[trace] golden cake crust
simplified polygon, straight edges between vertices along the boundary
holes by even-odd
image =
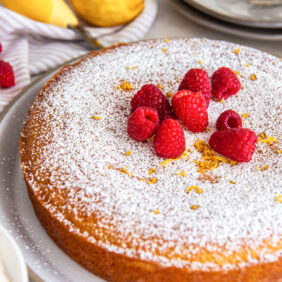
[[[281,281],[281,276],[282,258],[272,263],[265,263],[227,272],[221,271],[194,271],[173,267],[161,267],[151,262],[138,259],[133,259],[122,255],[107,251],[107,250],[94,244],[89,243],[84,237],[69,232],[69,228],[52,215],[47,209],[43,207],[39,199],[33,194],[32,189],[27,185],[30,199],[36,214],[42,225],[50,236],[58,246],[77,262],[95,274],[109,281],[180,281],[227,282],[248,281],[246,282],[266,281]]]
[[[175,254],[167,250],[161,251],[157,248],[150,250],[154,255],[162,257],[168,260],[185,260],[188,266],[167,265],[161,261],[152,260],[142,257],[140,250],[147,251],[140,243],[137,248],[126,240],[120,241],[123,236],[119,234],[119,230],[107,230],[107,226],[99,226],[101,219],[100,215],[86,213],[83,208],[75,207],[75,215],[72,209],[74,204],[69,202],[68,188],[62,189],[51,181],[52,167],[48,167],[38,176],[39,166],[38,160],[42,159],[42,149],[46,144],[46,140],[39,138],[42,133],[40,128],[44,127],[48,130],[49,119],[42,119],[40,105],[57,82],[63,80],[65,74],[71,72],[86,60],[90,60],[108,53],[121,47],[125,48],[128,45],[118,45],[106,49],[102,51],[89,54],[86,59],[72,65],[66,66],[61,70],[46,84],[37,97],[29,112],[23,127],[20,141],[21,163],[30,198],[35,211],[41,223],[51,237],[69,256],[92,272],[110,281],[249,281],[277,281],[281,278],[282,260],[281,256],[271,262],[263,261],[248,265],[250,251],[257,257],[265,248],[269,252],[276,253],[282,249],[281,240],[273,244],[271,237],[265,239],[262,246],[253,247],[243,244],[230,254],[224,246],[214,242],[215,250],[212,251],[204,246],[197,246],[198,251],[187,259],[186,252],[180,250],[179,254]],[[109,245],[124,246],[134,251],[129,255],[117,251],[99,243],[105,240]],[[204,270],[195,266],[191,267],[195,262],[209,265]],[[74,193],[80,193],[83,189],[79,187],[72,187]],[[145,242],[149,239],[141,234],[138,240]],[[236,265],[236,267],[226,270],[223,265]],[[65,125],[62,123],[57,125],[63,131]],[[151,237],[152,241],[159,239],[157,235]],[[92,230],[99,227],[99,233]],[[245,263],[244,267],[240,267],[239,263]],[[71,208],[65,209],[66,204]],[[84,236],[85,231],[89,236]],[[54,118],[50,114],[50,119]],[[83,196],[87,197],[83,191]],[[213,268],[214,264],[218,267]]]

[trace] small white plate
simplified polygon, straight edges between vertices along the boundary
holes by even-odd
[[[181,0],[170,0],[171,5],[182,14],[189,19],[201,25],[224,33],[232,35],[249,39],[254,39],[270,41],[282,41],[282,29],[270,29],[254,28],[241,26],[234,24],[225,22],[215,18],[203,13],[189,5],[185,2]]]
[[[247,0],[185,0],[189,4],[199,10],[212,16],[222,20],[241,25],[253,27],[268,28],[282,28],[282,5],[255,5],[249,4]]]
[[[103,280],[89,272],[74,261],[63,252],[51,239],[40,224],[34,212],[28,196],[26,187],[20,166],[19,153],[19,141],[21,128],[29,107],[42,87],[54,74],[58,69],[40,78],[23,91],[21,95],[16,99],[2,115],[0,119],[0,218],[0,223],[8,230],[15,239],[22,252],[28,266],[41,280],[55,282],[80,281],[95,282]]]
[[[9,233],[4,227],[0,225],[0,257],[3,264],[5,274],[6,274],[9,281],[16,282],[28,282],[28,278],[27,269],[24,260],[23,256],[18,246],[13,238]]]

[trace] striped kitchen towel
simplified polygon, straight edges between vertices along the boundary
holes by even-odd
[[[87,44],[82,40],[81,36],[73,30],[60,27],[35,21],[0,6],[0,41],[3,50],[0,54],[0,60],[4,60],[10,63],[14,69],[16,86],[6,89],[0,89],[0,111],[26,86],[31,82],[31,75],[35,75],[44,72],[65,62],[88,52]],[[157,11],[157,0],[145,0],[145,7],[142,13],[133,21],[127,25],[109,28],[86,27],[86,29],[92,37],[98,39],[103,46],[109,46],[115,43],[122,42],[130,42],[142,39],[151,26],[155,18]]]

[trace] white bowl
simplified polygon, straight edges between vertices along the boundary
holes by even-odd
[[[5,272],[10,280],[8,281],[15,282],[28,282],[28,278],[27,269],[24,260],[23,256],[18,246],[15,241],[9,233],[4,227],[0,225],[0,257],[4,267]]]

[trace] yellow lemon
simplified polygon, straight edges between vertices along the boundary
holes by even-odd
[[[23,15],[32,19],[43,22],[60,26],[65,27],[69,25],[77,25],[78,23],[77,19],[71,10],[63,0],[0,0],[5,7]]]
[[[143,10],[144,6],[144,0],[70,0],[73,7],[83,19],[92,24],[98,26],[109,27],[126,23],[133,19]]]

